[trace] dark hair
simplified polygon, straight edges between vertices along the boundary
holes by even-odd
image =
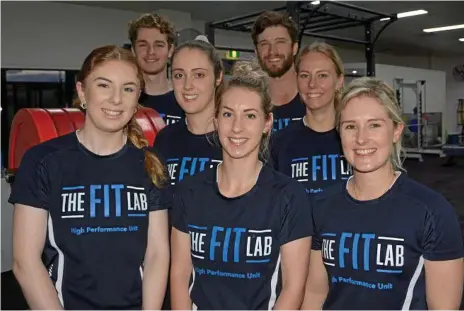
[[[128,34],[130,42],[134,46],[138,36],[138,30],[141,28],[150,28],[157,29],[163,34],[167,35],[167,41],[169,48],[175,41],[176,37],[176,33],[173,25],[165,18],[156,14],[147,13],[142,15],[135,20],[129,22],[129,27]]]
[[[172,55],[171,60],[171,64],[173,62],[179,52],[184,49],[195,49],[200,51],[204,53],[207,57],[209,61],[213,68],[215,81],[217,81],[221,76],[221,74],[224,74],[224,69],[222,59],[215,49],[215,47],[208,42],[204,41],[204,39],[197,39],[195,40],[187,41],[183,43],[176,47]],[[217,101],[217,97],[221,92],[224,85],[224,79],[222,79],[219,84],[215,88],[215,101]]]
[[[296,24],[291,18],[288,14],[274,11],[268,11],[261,14],[256,20],[253,25],[251,34],[254,45],[257,46],[258,42],[258,36],[268,28],[268,27],[281,26],[285,27],[287,30],[291,39],[292,43],[296,43],[298,40],[298,29]]]
[[[138,65],[134,55],[129,51],[121,47],[113,45],[108,45],[94,49],[86,58],[77,76],[77,81],[81,83],[85,86],[86,79],[91,73],[95,69],[107,61],[116,60],[124,61],[134,66],[137,70],[137,76],[142,89],[144,85],[143,73]],[[156,155],[146,150],[145,151],[145,168],[152,181],[157,187],[161,187],[167,179],[164,165],[161,162]],[[148,140],[144,137],[142,129],[138,123],[135,114],[134,115],[126,126],[125,129],[128,138],[137,148],[142,149],[148,146]],[[73,104],[74,107],[82,109],[80,101],[78,97]],[[140,104],[138,108],[141,108]]]
[[[231,72],[232,76],[225,84],[220,95],[218,97],[215,107],[215,118],[218,118],[222,102],[222,97],[226,91],[232,88],[237,87],[245,88],[255,92],[261,97],[261,105],[265,118],[268,119],[273,109],[272,101],[269,92],[269,83],[268,81],[269,77],[261,68],[259,64],[253,61],[239,61],[234,64]],[[262,160],[266,161],[269,157],[269,142],[272,129],[262,137],[259,150],[259,155]]]

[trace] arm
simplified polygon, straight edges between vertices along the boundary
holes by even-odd
[[[282,285],[282,289],[279,297],[273,309],[276,310],[299,310],[304,297],[304,291],[309,261],[309,255],[311,247],[311,237],[305,237],[286,244],[281,247],[281,251]]]
[[[193,266],[191,261],[190,246],[190,238],[189,234],[178,230],[172,227],[171,246],[172,258],[171,275],[170,279],[171,283],[171,308],[174,310],[192,310],[192,302],[190,297],[189,288],[190,277],[192,274]]]
[[[459,310],[463,292],[464,267],[463,258],[458,259],[443,261],[431,261],[425,260],[424,264],[425,268],[426,290],[427,303],[430,310],[444,309],[447,310]]]
[[[313,231],[312,206],[304,188],[297,181],[293,181],[282,192],[283,199],[285,200],[281,210],[281,217],[282,221],[280,237],[282,280],[282,289],[279,297],[273,309],[295,310],[300,308],[304,297],[305,284],[308,270]]]
[[[321,310],[324,302],[327,296],[329,290],[327,273],[323,263],[321,251],[319,250],[311,250],[310,261],[308,275],[307,279],[304,300],[301,309],[304,310]]]
[[[433,208],[429,208],[425,223],[423,244],[424,246],[424,262],[426,293],[427,302],[429,309],[459,309],[462,297],[464,276],[463,257],[464,255],[462,233],[457,216],[453,207],[444,198],[430,203]]]
[[[167,280],[169,272],[169,261],[170,257],[169,250],[168,225],[168,214],[167,210],[151,211],[149,217],[148,240],[147,248],[144,261],[143,297],[143,309],[146,310],[161,309],[166,292]]]
[[[48,213],[46,210],[32,207],[20,204],[15,204],[13,226],[13,272],[22,290],[30,309],[59,310],[63,309],[47,270],[43,264],[41,258],[46,236]]]

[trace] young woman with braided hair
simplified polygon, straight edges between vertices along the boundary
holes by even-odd
[[[168,223],[167,211],[173,196],[166,193],[166,170],[156,156],[145,149],[148,144],[135,118],[140,93],[143,86],[142,73],[132,53],[116,46],[105,46],[94,49],[85,60],[77,77],[78,106],[86,113],[83,127],[75,132],[49,140],[28,150],[22,160],[9,201],[15,205],[14,220],[14,272],[31,309],[161,309],[166,288],[169,262]]]

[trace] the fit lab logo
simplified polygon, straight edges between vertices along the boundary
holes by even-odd
[[[274,119],[273,130],[275,132],[287,127],[288,126],[294,122],[296,122],[302,120],[302,118],[300,117],[298,118],[278,118]]]
[[[126,185],[122,184],[92,184],[87,186],[82,185],[68,186],[62,188],[61,199],[61,218],[116,218],[128,216],[129,217],[146,217],[148,209],[147,197],[144,187]]]
[[[193,176],[198,173],[203,171],[208,168],[215,169],[221,161],[205,157],[184,157],[180,158],[170,158],[166,160],[171,183],[173,186],[178,182],[183,180],[187,176]]]
[[[168,114],[160,113],[161,118],[163,119],[166,125],[169,125],[174,124],[178,122],[183,118],[179,116],[168,115],[170,114]]]
[[[220,263],[230,263],[251,265],[267,264],[271,261],[273,245],[272,229],[257,230],[238,227],[232,228],[227,228],[220,226],[215,226],[209,227],[190,224],[188,227],[191,239],[191,253],[192,257],[205,261]],[[199,275],[204,274],[212,276],[243,278],[258,278],[262,275],[258,272],[253,273],[248,271],[241,273],[233,273],[222,271],[197,268],[196,271]]]
[[[292,159],[290,164],[291,168],[291,176],[300,182],[311,183],[330,181],[347,180],[352,173],[352,168],[345,159],[343,155],[337,154],[324,154],[322,155],[314,155],[310,157],[301,157]]]
[[[383,274],[402,274],[405,261],[405,254],[404,239],[399,237],[381,236],[371,233],[355,233],[349,232],[333,233],[327,232],[322,234],[323,239],[322,250],[322,256],[325,264],[329,267],[335,267],[349,271],[373,271]],[[370,283],[345,277],[332,277],[332,283],[339,282],[343,282],[375,289],[391,289],[393,285],[384,283]]]

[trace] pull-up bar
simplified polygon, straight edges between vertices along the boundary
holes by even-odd
[[[285,7],[280,7],[273,10],[276,11],[286,11],[297,24],[299,33],[299,42],[301,42],[303,36],[307,36],[364,45],[365,49],[366,64],[368,76],[375,76],[375,55],[374,50],[375,44],[383,31],[390,25],[397,20],[397,14],[388,14],[342,2],[332,1],[322,1],[318,4],[314,5],[309,1],[289,1]],[[214,44],[215,34],[215,29],[219,29],[243,32],[251,32],[252,26],[257,17],[265,11],[260,11],[249,14],[215,22],[207,23],[205,27],[206,34],[211,43]],[[364,27],[364,39],[352,36],[348,37],[325,33],[325,32],[356,27]],[[373,27],[375,23],[388,18],[375,34],[373,34]],[[231,47],[230,49],[239,50]]]

